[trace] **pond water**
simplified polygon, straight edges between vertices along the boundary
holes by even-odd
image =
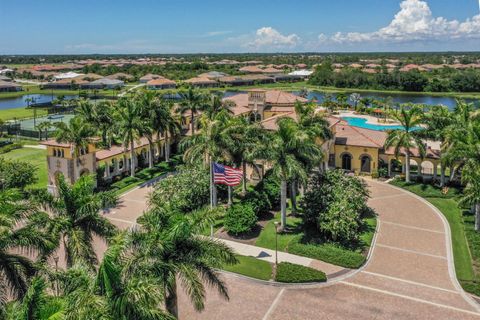
[[[451,97],[430,96],[426,95],[391,94],[377,93],[362,93],[359,95],[363,98],[370,98],[378,100],[383,100],[389,97],[393,98],[393,103],[396,105],[407,103],[421,104],[430,105],[443,105],[447,107],[451,110],[456,106],[456,102],[455,98]],[[317,99],[320,103],[324,101],[325,94],[317,91],[313,91],[308,94],[308,99]],[[480,105],[480,99],[475,100],[473,99],[464,99],[468,103],[473,102],[478,108]],[[336,94],[332,94],[333,99],[336,99]],[[353,105],[352,101],[348,101],[349,104]],[[348,98],[350,94],[347,94],[347,98]]]
[[[27,94],[22,96],[12,98],[0,99],[0,110],[6,109],[10,109],[26,107],[29,103],[27,101],[28,98],[34,99],[34,102],[30,102],[30,105],[35,104],[43,104],[52,102],[55,99],[59,97],[55,95],[43,94]],[[65,98],[67,100],[76,98],[78,96],[72,95],[66,95]]]

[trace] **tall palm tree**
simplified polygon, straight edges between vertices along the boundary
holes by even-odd
[[[255,168],[255,160],[259,160],[258,155],[261,149],[268,141],[266,132],[263,128],[260,123],[256,122],[251,123],[249,120],[243,117],[232,118],[231,125],[227,128],[227,132],[230,136],[232,140],[229,146],[229,151],[232,156],[234,162],[238,165],[242,167],[243,176],[242,183],[242,191],[244,194],[247,190],[247,164]]]
[[[421,133],[423,137],[441,142],[441,150],[444,150],[446,148],[447,136],[449,130],[451,130],[451,126],[454,125],[454,120],[451,113],[447,107],[441,105],[437,106],[433,106],[429,112],[424,115],[423,121],[426,126],[426,130],[423,130]],[[446,158],[442,152],[440,156],[441,160],[440,186],[443,187],[445,184]]]
[[[394,147],[395,156],[398,157],[403,152],[405,155],[405,166],[406,182],[410,182],[410,154],[412,148],[417,148],[422,159],[426,152],[424,143],[421,138],[419,127],[422,123],[423,110],[415,106],[408,109],[404,106],[397,112],[392,112],[390,116],[395,120],[400,123],[403,128],[401,129],[389,131],[385,144],[385,148]]]
[[[28,223],[38,212],[33,204],[22,199],[19,193],[12,191],[0,192],[0,315],[3,303],[4,304],[9,293],[16,299],[22,299],[27,292],[28,288],[29,279],[36,274],[37,270],[34,262],[20,253],[31,252],[38,253],[40,257],[52,250],[53,244],[50,240],[49,236]]]
[[[106,241],[116,233],[116,227],[107,219],[99,213],[103,208],[116,205],[117,197],[113,192],[96,192],[93,176],[83,176],[72,185],[68,184],[63,175],[57,177],[56,186],[57,184],[58,197],[47,197],[41,200],[42,205],[46,208],[48,213],[44,213],[41,217],[37,217],[35,224],[38,228],[55,237],[55,241],[57,248],[63,243],[65,251],[65,260],[68,268],[77,263],[82,263],[93,269],[97,263],[97,257],[93,245],[93,236]]]
[[[190,122],[192,133],[192,135],[195,134],[195,116],[199,111],[203,110],[206,103],[207,103],[208,99],[201,91],[191,88],[189,88],[188,91],[180,93],[181,102],[180,103],[180,108],[179,110],[180,114],[184,114],[186,112],[190,112]]]
[[[180,142],[180,147],[184,152],[184,157],[185,161],[191,163],[198,162],[202,162],[206,165],[210,164],[210,172],[212,173],[214,161],[229,161],[233,160],[231,151],[234,143],[233,138],[228,129],[231,123],[232,118],[225,109],[216,115],[212,121],[206,115],[202,115],[200,119],[200,130],[198,134],[186,137]],[[213,174],[211,174],[211,191],[212,197],[211,202],[214,206],[216,203],[216,188],[213,182]]]
[[[95,133],[91,125],[81,118],[79,117],[75,117],[70,120],[68,124],[63,122],[59,122],[54,124],[56,128],[55,137],[58,142],[63,143],[69,143],[74,147],[73,152],[75,156],[79,156],[81,149],[86,149],[91,142],[92,142],[92,138]]]
[[[92,104],[89,100],[81,99],[77,102],[77,106],[75,110],[78,116],[84,119],[88,123],[89,123],[100,132],[102,139],[102,145],[107,148],[111,147],[114,131],[114,120],[113,116],[115,109],[114,103],[110,101],[103,101],[97,104]]]
[[[177,319],[178,317],[178,289],[179,283],[192,302],[196,310],[203,310],[206,293],[204,284],[215,287],[222,296],[228,299],[228,291],[226,286],[219,276],[217,269],[227,265],[231,265],[237,263],[236,257],[230,247],[216,239],[198,235],[208,226],[213,223],[214,217],[210,210],[203,210],[187,214],[175,212],[171,212],[164,208],[162,203],[151,203],[151,210],[142,217],[140,222],[142,227],[133,234],[132,250],[136,258],[130,264],[131,272],[140,274],[157,279],[165,287],[166,303],[166,310]]]
[[[258,153],[262,158],[272,163],[273,167],[273,173],[281,180],[281,224],[282,228],[286,228],[286,208],[287,182],[294,179],[301,182],[306,182],[308,171],[304,163],[318,164],[322,157],[322,152],[319,146],[315,143],[314,138],[308,135],[307,131],[302,130],[298,123],[294,120],[290,118],[280,118],[277,122],[278,130],[271,135],[270,142]]]
[[[351,95],[350,93],[349,100],[353,103],[354,109],[355,110],[357,110],[358,103],[359,103],[361,99],[361,95],[357,93],[352,93]]]
[[[125,149],[130,147],[130,166],[131,176],[134,177],[136,165],[135,164],[136,157],[135,148],[135,141],[137,141],[145,134],[148,129],[147,120],[142,117],[142,110],[140,105],[132,98],[121,98],[118,103],[118,107],[115,116],[118,134],[122,139]]]

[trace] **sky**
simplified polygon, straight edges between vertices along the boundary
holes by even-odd
[[[0,54],[38,54],[189,53],[296,52],[362,52],[385,51],[480,51],[480,0],[240,0],[83,0],[79,1],[53,0],[0,0]]]

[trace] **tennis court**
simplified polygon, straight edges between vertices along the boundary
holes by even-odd
[[[36,130],[35,126],[36,125],[38,126],[40,123],[45,122],[55,123],[60,122],[66,122],[64,123],[70,122],[68,121],[74,117],[74,115],[72,114],[58,114],[54,115],[50,115],[41,117],[37,117],[35,121],[35,125],[34,124],[34,119],[28,119],[19,121],[20,125],[20,129],[25,130]],[[53,126],[50,130],[54,130]]]

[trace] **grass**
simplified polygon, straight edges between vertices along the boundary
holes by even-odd
[[[402,181],[394,180],[392,184],[412,192],[424,198],[438,208],[446,218],[449,224],[451,232],[453,252],[456,275],[462,286],[466,291],[480,296],[480,283],[478,277],[480,273],[480,234],[474,230],[474,217],[458,206],[458,200],[461,194],[460,190],[452,188],[445,194],[438,188],[433,186],[413,183],[408,184]]]
[[[180,162],[180,156],[176,156],[171,158],[170,163],[162,162],[155,164],[153,168],[148,168],[138,171],[134,177],[129,176],[122,179],[116,182],[111,184],[109,187],[110,190],[114,190],[117,195],[120,195],[148,181],[156,178],[162,175],[173,171]]]
[[[0,110],[0,119],[5,121],[9,120],[18,119],[29,118],[33,118],[33,109],[24,107],[21,108],[5,109]],[[42,108],[37,108],[37,116],[42,116],[47,115],[47,110]]]
[[[361,246],[355,250],[341,247],[336,245],[324,243],[310,243],[303,240],[303,234],[300,227],[301,219],[297,217],[287,217],[287,225],[291,231],[287,233],[278,233],[278,250],[327,262],[333,264],[348,268],[358,268],[364,263],[366,259],[362,251],[370,246],[374,235],[376,224],[376,217],[366,219],[366,226],[360,236],[361,242]],[[278,214],[274,219],[266,224],[256,241],[255,245],[261,247],[271,249],[275,249],[275,231],[274,222],[280,219]]]
[[[30,187],[37,188],[46,188],[48,181],[48,176],[46,156],[46,150],[41,149],[27,148],[20,148],[1,155],[0,156],[11,160],[16,160],[28,162],[37,167],[36,175],[39,181]]]
[[[288,283],[299,283],[322,282],[326,282],[327,278],[324,272],[308,267],[294,264],[286,262],[282,262],[278,264],[276,272],[275,280],[279,282]]]
[[[231,266],[225,266],[223,269],[230,272],[236,273],[253,278],[267,281],[272,278],[272,266],[269,262],[257,259],[253,257],[237,255],[237,258],[239,262],[238,264]]]

